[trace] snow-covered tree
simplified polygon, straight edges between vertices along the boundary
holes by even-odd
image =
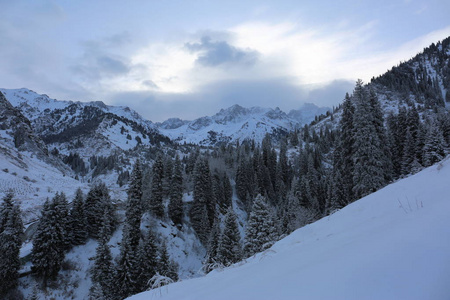
[[[272,246],[272,244],[278,239],[276,227],[270,207],[265,197],[258,195],[254,201],[247,225],[244,249],[245,256],[248,257],[254,254],[265,250]]]
[[[69,215],[69,226],[70,238],[72,245],[81,245],[85,243],[87,239],[88,235],[87,223],[85,211],[84,209],[85,205],[84,200],[83,193],[80,188],[76,192],[75,198],[73,199],[72,204]]]
[[[353,159],[354,163],[353,182],[353,191],[356,200],[370,193],[374,192],[385,185],[386,181],[385,177],[384,168],[387,160],[378,130],[377,123],[374,119],[373,105],[371,103],[369,91],[363,85],[362,81],[358,80],[352,97],[355,105],[355,111],[353,121],[355,133],[354,138],[354,150]]]
[[[67,234],[65,226],[65,222],[58,213],[58,198],[56,195],[51,201],[47,200],[44,204],[41,217],[37,228],[33,242],[32,255],[32,270],[35,275],[43,280],[44,287],[46,287],[48,279],[55,280],[60,268],[65,256],[66,236]]]
[[[160,255],[158,263],[158,273],[163,276],[170,278],[175,282],[178,281],[178,266],[171,260],[167,251],[167,247],[165,243],[162,243],[160,251]]]
[[[153,232],[149,231],[144,237],[141,241],[138,251],[139,271],[139,288],[141,292],[147,289],[149,280],[155,275],[158,269],[158,249],[156,243],[156,239]]]
[[[114,283],[116,296],[123,298],[125,298],[138,292],[139,292],[139,270],[138,251],[137,247],[130,242],[131,239],[130,234],[130,225],[125,222],[123,230],[123,235],[120,247],[120,253],[117,264],[116,269]]]
[[[108,218],[104,214],[103,221],[103,225],[100,231],[99,243],[96,249],[96,253],[94,259],[94,264],[91,270],[93,286],[90,292],[91,298],[100,298],[109,299],[113,296],[114,292],[114,268],[111,251],[107,243],[109,239]]]
[[[107,211],[109,212],[109,229],[111,230],[110,235],[115,228],[117,223],[117,219],[114,207],[114,205],[112,204],[108,189],[104,183],[99,183],[94,186],[91,189],[88,193],[85,200],[85,211],[88,228],[89,235],[94,238],[98,238],[100,230],[102,226],[104,212]]]
[[[183,204],[182,200],[183,194],[183,177],[181,164],[178,155],[175,160],[171,183],[170,201],[168,206],[168,210],[169,216],[173,222],[177,225],[181,225],[183,217]]]
[[[217,251],[217,261],[224,265],[224,266],[228,266],[239,261],[242,257],[242,247],[240,241],[240,237],[239,228],[237,222],[237,218],[235,213],[232,207],[230,207],[226,215],[225,215],[223,232],[222,233],[219,241],[219,245]]]
[[[21,236],[23,232],[23,226],[20,209],[18,205],[13,203],[11,194],[7,194],[3,199],[2,205],[0,209],[0,220],[5,224],[1,224],[0,233],[0,296],[6,296],[7,293],[18,286],[19,271],[21,266],[19,254],[22,243]]]
[[[152,172],[152,183],[151,190],[150,207],[150,211],[156,216],[160,218],[164,216],[163,197],[163,183],[164,169],[163,159],[160,154],[156,159],[153,165]]]

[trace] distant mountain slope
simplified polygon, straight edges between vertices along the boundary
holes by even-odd
[[[22,111],[32,121],[34,132],[38,135],[51,147],[55,147],[67,155],[75,150],[86,158],[95,155],[107,156],[118,151],[133,149],[137,144],[152,145],[161,142],[170,142],[168,138],[161,135],[151,122],[142,118],[139,114],[127,107],[121,107],[109,106],[100,101],[92,102],[83,102],[61,101],[50,98],[46,95],[40,95],[28,89],[0,89],[14,106]]]
[[[214,145],[218,143],[241,141],[248,139],[253,139],[258,142],[262,140],[267,132],[275,137],[285,134],[310,122],[319,114],[325,113],[331,109],[327,108],[320,108],[312,104],[308,104],[297,110],[292,110],[288,115],[278,108],[273,109],[257,107],[245,108],[238,105],[234,105],[226,109],[223,109],[213,116],[200,118],[193,121],[183,121],[179,119],[170,119],[162,123],[158,124],[160,131],[178,143],[189,143],[205,145]]]
[[[81,185],[77,180],[70,177],[75,175],[59,158],[50,154],[44,142],[33,132],[31,122],[16,108],[12,106],[0,91],[0,196],[8,192],[13,192],[20,200],[26,222],[37,217],[36,210],[45,200],[45,198],[51,196],[55,191],[59,191],[65,186],[69,186],[74,189]]]
[[[397,182],[352,204],[333,214],[298,230],[275,244],[272,248],[251,258],[244,262],[225,269],[214,271],[204,277],[180,282],[158,289],[142,293],[129,298],[135,300],[156,298],[165,299],[319,299],[448,299],[448,283],[450,279],[450,261],[448,255],[450,251],[450,228],[448,224],[448,214],[450,203],[447,196],[450,192],[448,181],[450,177],[450,160],[443,162],[406,179]]]

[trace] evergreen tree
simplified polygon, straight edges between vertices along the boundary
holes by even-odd
[[[170,200],[169,204],[168,209],[169,216],[173,222],[177,225],[181,225],[183,217],[183,204],[182,200],[183,194],[183,177],[181,163],[178,156],[176,156],[174,165],[174,169],[172,175],[171,185]]]
[[[208,242],[206,257],[204,267],[205,272],[207,273],[213,270],[216,265],[217,267],[218,261],[218,254],[219,242],[221,233],[220,226],[220,220],[216,219],[212,228]]]
[[[149,280],[155,275],[158,269],[158,258],[157,260],[158,253],[158,249],[156,245],[156,239],[153,232],[149,231],[144,237],[142,241],[138,250],[139,272],[139,290],[143,291],[147,289]]]
[[[65,222],[63,221],[58,213],[58,198],[56,195],[51,201],[47,200],[44,204],[41,217],[37,228],[33,242],[32,257],[32,270],[35,275],[42,279],[44,287],[46,287],[48,279],[55,280],[64,258],[64,251],[66,244],[66,239]]]
[[[203,244],[206,244],[209,236],[210,229],[214,221],[215,215],[215,201],[212,191],[212,186],[209,165],[206,158],[199,157],[194,172],[194,193],[193,191],[194,200],[190,212],[190,217],[192,225]]]
[[[333,158],[333,185],[332,206],[334,209],[343,207],[354,200],[353,187],[353,174],[354,168],[353,155],[355,150],[354,145],[355,141],[354,136],[353,117],[355,110],[350,96],[346,93],[342,109],[342,116],[339,123],[338,136],[336,140],[336,147]]]
[[[224,223],[224,228],[222,233],[220,239],[219,245],[217,251],[217,261],[226,266],[228,266],[239,261],[242,257],[242,248],[240,242],[240,235],[238,226],[237,222],[237,218],[232,207],[231,206],[225,216]]]
[[[435,121],[431,119],[430,125],[429,123],[427,133],[426,135],[425,144],[423,148],[423,162],[425,167],[430,166],[437,162],[438,162],[444,158],[446,154],[445,149],[445,142],[442,133],[439,129]]]
[[[117,223],[117,218],[115,212],[114,206],[111,201],[107,187],[104,183],[99,183],[92,187],[88,193],[85,202],[85,213],[87,222],[87,226],[88,230],[90,236],[94,238],[98,238],[100,230],[102,226],[104,212],[108,210],[109,221],[110,235],[115,228]]]
[[[76,190],[76,194],[71,207],[69,217],[69,224],[70,238],[72,245],[81,245],[85,243],[88,237],[87,224],[86,216],[84,208],[85,204],[83,194],[80,188]]]
[[[158,273],[163,276],[167,277],[171,279],[175,282],[178,281],[177,266],[172,260],[171,262],[169,255],[167,251],[167,247],[165,243],[163,243],[161,247],[161,251],[159,260],[158,265],[159,265],[158,269],[159,271]]]
[[[53,202],[55,205],[56,214],[60,217],[59,221],[62,227],[63,227],[63,231],[65,232],[63,242],[63,249],[66,251],[70,249],[72,243],[70,237],[71,239],[71,231],[69,228],[70,223],[69,216],[69,205],[66,197],[64,193],[60,192],[62,193],[56,193],[56,194],[53,199]]]
[[[133,242],[134,238],[130,234],[130,225],[127,223],[124,224],[122,241],[120,247],[120,253],[116,269],[115,276],[114,284],[116,291],[116,296],[123,298],[125,298],[138,292],[139,292],[139,271],[138,250],[136,246]]]
[[[23,234],[23,225],[19,206],[12,202],[12,194],[8,194],[3,198],[3,202],[0,211],[0,219],[2,224],[0,228],[0,296],[6,296],[7,293],[18,286],[19,271],[21,266],[20,257],[20,249],[22,245],[21,235]]]
[[[152,183],[150,203],[150,211],[160,218],[164,216],[163,197],[163,177],[164,173],[163,164],[163,159],[161,155],[156,158],[156,159],[153,165],[152,172],[153,176],[152,177]]]
[[[97,297],[107,299],[113,298],[114,292],[114,267],[111,252],[109,247],[107,243],[109,239],[108,218],[105,213],[103,220],[103,225],[100,231],[99,243],[96,249],[96,254],[94,258],[94,265],[91,269],[93,286],[90,292],[91,299]]]
[[[128,240],[126,241],[133,250],[137,250],[137,249],[141,235],[140,229],[142,210],[141,206],[142,202],[142,173],[139,159],[137,160],[132,173],[128,191],[128,200],[126,206],[125,217],[125,222],[127,223],[128,235]]]
[[[355,136],[353,162],[354,160],[354,168],[353,179],[354,185],[353,190],[356,200],[383,187],[386,181],[383,168],[385,167],[386,161],[385,153],[374,117],[373,105],[371,105],[370,96],[368,91],[363,85],[362,81],[358,79],[353,95],[355,105],[354,122]]]
[[[259,195],[255,199],[253,205],[248,221],[245,240],[244,251],[246,257],[252,256],[254,254],[265,250],[271,247],[273,243],[277,240],[277,234],[276,227],[270,207],[265,198]]]

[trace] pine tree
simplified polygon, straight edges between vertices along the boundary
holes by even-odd
[[[139,244],[139,241],[141,236],[140,229],[142,210],[141,206],[142,202],[142,173],[139,159],[137,160],[132,173],[128,191],[128,200],[126,205],[125,218],[125,222],[129,225],[127,226],[128,232],[128,238],[127,243],[129,243],[133,250],[136,250]]]
[[[354,160],[354,168],[353,179],[354,185],[353,190],[356,200],[381,188],[386,182],[385,176],[383,168],[386,163],[386,158],[382,143],[374,118],[374,113],[370,103],[370,96],[368,91],[363,85],[360,79],[356,85],[353,95],[355,105],[354,122],[355,136],[353,162]]]
[[[212,191],[212,186],[209,165],[206,158],[199,157],[194,172],[194,193],[193,191],[194,200],[190,212],[190,217],[192,225],[202,243],[206,245],[209,235],[210,229],[214,221],[215,215],[215,201]]]
[[[23,225],[19,206],[12,202],[12,194],[8,194],[3,198],[3,202],[0,211],[0,219],[2,224],[0,228],[0,296],[6,296],[7,293],[18,286],[19,271],[21,266],[20,257],[20,249],[22,245],[21,235],[23,234]]]
[[[112,232],[115,228],[117,223],[117,218],[115,212],[115,210],[110,198],[108,189],[104,183],[99,183],[92,187],[87,196],[85,202],[85,211],[89,235],[94,238],[98,238],[100,230],[102,226],[104,212],[107,211],[109,212],[109,227],[111,231],[110,234],[112,234]]]
[[[163,167],[163,159],[161,155],[155,160],[152,170],[152,175],[153,173],[152,180],[151,194],[150,203],[150,211],[160,218],[164,216],[163,197],[163,178],[164,172]]]
[[[168,210],[169,216],[173,222],[177,225],[181,225],[183,217],[183,204],[182,200],[183,194],[183,177],[181,164],[178,155],[175,160],[171,183],[170,201],[168,206]]]
[[[435,121],[433,119],[428,126],[425,142],[423,149],[423,162],[425,167],[430,166],[437,162],[438,162],[444,158],[446,154],[445,149],[445,142],[442,133],[439,129]]]
[[[127,223],[124,224],[122,241],[120,247],[120,253],[117,265],[115,275],[114,284],[116,291],[116,296],[123,298],[125,298],[138,292],[139,292],[139,267],[138,254],[137,247],[131,242],[134,238],[130,234],[130,225]]]
[[[277,240],[277,234],[276,227],[270,207],[265,198],[259,195],[255,199],[253,205],[248,221],[245,240],[244,251],[246,257],[252,256],[254,254],[265,250],[271,247],[273,243]]]
[[[53,199],[53,202],[55,205],[56,214],[59,216],[59,221],[62,227],[63,227],[63,231],[65,232],[63,242],[63,249],[66,251],[70,249],[72,242],[70,238],[71,238],[71,232],[69,228],[69,221],[70,223],[69,216],[69,205],[66,197],[64,193],[62,192],[60,193],[56,193],[56,194]]]
[[[140,244],[138,251],[139,271],[139,290],[143,291],[147,289],[149,280],[155,275],[158,269],[158,258],[157,260],[158,253],[158,249],[156,245],[156,239],[153,232],[149,231],[144,237]]]
[[[42,278],[44,287],[46,287],[48,279],[55,280],[60,269],[65,255],[64,253],[66,238],[65,224],[58,212],[57,206],[58,202],[58,197],[55,196],[52,201],[48,200],[44,203],[42,214],[35,235],[33,242],[32,257],[32,271],[37,277]]]
[[[87,224],[86,216],[84,208],[85,206],[84,198],[81,189],[77,189],[75,197],[72,202],[72,206],[70,210],[69,219],[69,224],[70,238],[72,245],[76,246],[77,245],[81,245],[85,243],[88,237]]]
[[[219,245],[217,251],[217,261],[226,266],[228,266],[239,261],[242,257],[242,248],[240,242],[240,235],[238,226],[237,222],[237,218],[232,207],[231,206],[225,216],[224,223],[224,228],[222,233],[220,239]]]
[[[161,246],[160,256],[158,264],[158,273],[163,276],[167,277],[171,279],[175,282],[178,281],[177,266],[172,260],[171,262],[169,255],[167,251],[167,247],[165,243],[164,242]]]
[[[93,286],[90,292],[91,298],[99,297],[103,297],[105,299],[109,299],[113,297],[114,291],[114,267],[111,253],[110,249],[108,245],[109,236],[108,221],[109,223],[108,217],[104,214],[103,221],[103,225],[100,231],[99,243],[96,249],[96,254],[94,258],[94,265],[91,270]]]
[[[212,228],[208,242],[206,257],[204,265],[204,269],[206,273],[207,273],[213,270],[218,264],[218,254],[219,242],[221,233],[220,226],[220,220],[216,219]]]

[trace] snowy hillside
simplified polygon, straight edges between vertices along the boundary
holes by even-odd
[[[127,107],[115,106],[109,106],[100,101],[86,102],[58,101],[24,88],[22,89],[0,89],[10,103],[17,108],[31,121],[35,134],[42,138],[51,150],[56,147],[61,153],[68,155],[76,150],[86,161],[90,156],[95,155],[108,156],[115,153],[131,149],[140,144],[150,145],[162,140],[169,141],[160,135],[152,122],[144,119],[136,112]]]
[[[180,282],[155,290],[136,295],[128,299],[136,300],[145,299],[230,299],[448,299],[450,275],[450,229],[448,225],[450,185],[448,181],[450,177],[450,160],[448,159],[419,173],[390,185],[381,190],[353,203],[333,214],[298,230],[274,245],[271,249],[250,258],[246,261],[221,271],[214,271],[204,277]]]
[[[238,140],[242,141],[248,139],[253,139],[258,142],[262,141],[266,133],[276,136],[283,133],[287,133],[312,121],[316,115],[329,111],[329,108],[320,108],[312,104],[308,104],[297,110],[292,110],[289,115],[280,110],[278,107],[274,109],[257,107],[245,108],[238,105],[234,105],[226,109],[222,109],[216,114],[210,117],[203,117],[190,122],[179,120],[181,119],[170,119],[158,125],[161,133],[180,143],[184,142],[189,143],[205,145],[212,145],[223,142],[234,142]]]

